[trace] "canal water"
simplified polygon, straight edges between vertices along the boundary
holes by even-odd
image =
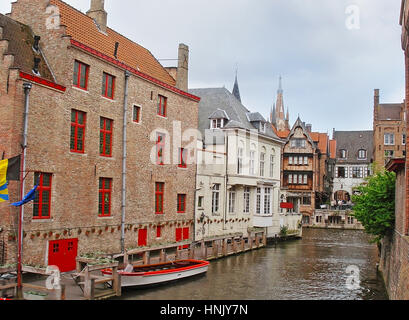
[[[369,238],[363,231],[313,229],[304,229],[304,236],[302,240],[294,240],[271,245],[262,249],[218,260],[212,261],[207,274],[195,278],[187,279],[175,283],[144,289],[124,289],[121,299],[130,300],[384,300],[388,299],[382,278],[377,271],[376,265],[378,257],[377,246],[369,243]],[[359,272],[360,286],[347,286],[347,282],[352,275],[346,271],[349,266]]]

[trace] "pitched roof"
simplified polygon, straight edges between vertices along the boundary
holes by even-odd
[[[17,68],[28,74],[33,75],[34,59],[36,58],[40,59],[38,71],[41,78],[51,81],[54,81],[52,74],[46,63],[46,62],[41,52],[37,52],[33,49],[34,41],[34,35],[30,27],[22,24],[4,15],[0,14],[0,25],[3,29],[3,36],[1,40],[9,40],[8,48],[5,54],[9,54],[14,56],[14,62],[11,68]]]
[[[222,109],[228,117],[229,121],[225,126],[225,128],[239,128],[249,130],[254,130],[258,128],[250,122],[248,116],[253,119],[262,119],[263,122],[267,122],[260,114],[256,115],[258,113],[250,113],[248,109],[225,88],[205,88],[201,89],[192,89],[188,92],[201,98],[199,105],[199,129],[205,137],[206,130],[210,129],[210,124],[209,117],[217,111]],[[270,126],[266,126],[266,133],[260,135],[264,135],[279,140],[279,139]]]
[[[343,161],[349,163],[370,163],[373,157],[373,131],[334,131],[334,140],[336,140],[337,148],[337,159],[340,153],[340,150],[347,150],[347,159],[338,159],[339,161]],[[357,160],[358,156],[359,150],[366,150],[367,154],[367,161]]]
[[[401,112],[404,106],[404,104],[400,103],[398,104],[379,104],[378,115],[378,120],[402,120],[401,117]]]
[[[229,120],[229,118],[225,111],[220,109],[218,109],[214,111],[209,117],[209,119],[225,119]]]
[[[114,59],[115,43],[119,43],[117,58],[119,61],[171,86],[175,86],[175,80],[148,50],[108,27],[105,34],[100,32],[96,24],[92,18],[74,8],[60,0],[50,0],[50,3],[58,6],[61,16],[61,24],[66,26],[66,32],[73,39],[102,53]]]
[[[249,121],[252,122],[261,122],[265,123],[266,121],[262,115],[258,112],[254,112],[256,113],[248,113],[247,116]]]

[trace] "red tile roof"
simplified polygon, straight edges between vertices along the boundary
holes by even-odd
[[[59,7],[61,18],[61,24],[66,26],[66,32],[73,39],[89,47],[94,49],[111,58],[116,59],[114,56],[115,44],[117,41],[119,45],[117,57],[119,61],[135,69],[167,84],[175,87],[175,80],[149,51],[131,40],[111,29],[107,28],[107,34],[100,32],[93,19],[62,1],[60,0],[50,0],[50,3]]]

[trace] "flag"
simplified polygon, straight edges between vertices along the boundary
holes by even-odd
[[[0,160],[0,203],[9,200],[8,191],[8,181],[13,180],[17,181],[20,180],[20,166],[21,158],[22,157],[18,156],[13,158],[4,160]]]
[[[25,204],[34,200],[35,200],[36,195],[36,191],[38,187],[38,185],[34,187],[20,202],[14,203],[13,202],[12,206],[19,207]]]

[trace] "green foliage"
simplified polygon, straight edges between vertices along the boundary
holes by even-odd
[[[396,173],[385,171],[380,171],[368,178],[366,182],[357,188],[358,194],[352,196],[352,202],[355,204],[354,209],[354,215],[356,219],[362,223],[367,233],[375,237],[374,242],[378,243],[387,235],[393,231],[395,222],[395,191]]]
[[[280,235],[282,237],[286,237],[288,233],[288,228],[287,226],[283,226],[282,228],[281,226]]]

